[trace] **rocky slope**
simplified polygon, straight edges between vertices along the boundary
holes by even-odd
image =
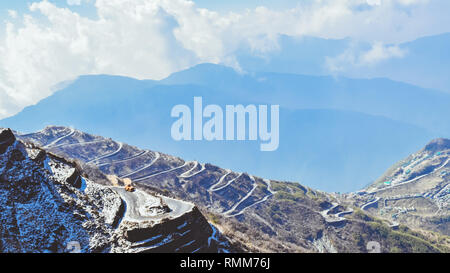
[[[433,234],[412,231],[405,226],[397,227],[390,226],[391,222],[373,217],[357,207],[363,207],[373,200],[361,200],[361,204],[355,203],[354,197],[349,195],[330,194],[313,190],[296,183],[268,180],[245,173],[238,173],[205,163],[187,161],[155,151],[144,150],[106,138],[95,136],[69,128],[52,126],[36,133],[18,136],[22,140],[32,142],[49,150],[58,155],[78,160],[90,177],[95,177],[97,182],[106,185],[121,185],[125,183],[132,183],[140,189],[168,195],[195,203],[208,218],[232,243],[243,251],[268,252],[367,252],[366,244],[371,241],[379,241],[383,252],[397,251],[408,252],[448,252],[449,241],[447,237],[435,238]]]
[[[450,139],[437,139],[432,141],[421,150],[411,155],[393,166],[374,183],[354,197],[359,202],[373,201],[363,208],[372,214],[389,220],[394,225],[402,223],[415,228],[437,231],[446,235],[450,235],[450,143]]]
[[[103,175],[90,170],[92,177],[88,178],[87,174],[80,165],[53,154],[33,144],[16,139],[12,131],[8,129],[0,129],[0,252],[63,252],[68,251],[99,252],[229,252],[229,244],[205,218],[193,204],[144,191],[127,192],[121,187],[99,185],[90,179]]]

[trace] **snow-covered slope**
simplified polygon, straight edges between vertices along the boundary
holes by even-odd
[[[222,249],[226,251],[227,243],[217,238],[212,245],[210,238],[215,232],[195,206],[190,203],[153,195],[143,191],[127,192],[118,187],[109,187],[98,184],[88,179],[79,165],[50,153],[32,144],[17,140],[10,129],[0,129],[0,252],[62,252],[69,251],[92,252],[138,252],[145,251],[184,252],[203,251],[212,252],[219,251],[219,242]],[[137,212],[139,217],[128,217]]]

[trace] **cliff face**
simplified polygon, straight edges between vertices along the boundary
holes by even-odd
[[[108,189],[99,187],[78,175],[75,167],[56,157],[48,154],[44,151],[16,140],[10,130],[2,130],[1,137],[3,153],[0,157],[0,209],[1,225],[0,252],[63,252],[71,241],[78,241],[82,252],[103,252],[109,249],[113,240],[113,229],[108,221],[115,215],[121,205],[121,201],[117,194]],[[102,195],[102,199],[92,199],[96,195]],[[83,182],[83,188],[77,185]]]
[[[144,191],[126,192],[120,187],[104,186],[88,179],[80,166],[61,157],[48,153],[32,144],[17,140],[10,129],[0,129],[0,252],[63,252],[72,250],[84,252],[137,252],[146,251],[189,252],[196,251],[209,252],[226,251],[228,244],[219,238],[203,216],[193,204],[150,194]]]
[[[197,208],[193,207],[191,211],[186,213],[179,217],[170,221],[165,221],[157,225],[147,227],[138,225],[134,223],[128,223],[120,227],[124,230],[125,238],[131,243],[130,248],[135,251],[144,252],[163,252],[167,253],[176,252],[182,252],[189,253],[202,251],[205,252],[214,252],[226,249],[227,243],[219,241],[216,229],[208,223]]]

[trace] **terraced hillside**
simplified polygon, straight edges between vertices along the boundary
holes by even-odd
[[[364,209],[377,216],[390,220],[393,225],[400,223],[406,224],[412,227],[436,231],[450,236],[450,139],[436,139],[427,144],[423,149],[399,162],[391,168],[374,183],[364,190],[355,195],[355,199],[359,202],[367,202]]]
[[[95,176],[88,178],[80,166],[34,145],[16,139],[12,131],[8,129],[0,129],[0,253],[7,252],[66,252],[70,246],[79,246],[77,251],[85,252],[230,252],[230,244],[218,233],[216,228],[210,225],[194,204],[140,190],[133,192],[126,191],[121,187],[105,186],[94,182]],[[55,145],[60,141],[56,140],[48,146]]]
[[[432,252],[448,251],[446,238],[436,241],[429,241],[430,237],[421,233],[415,233],[405,227],[400,230],[394,230],[385,222],[369,216],[354,206],[351,197],[316,191],[296,183],[269,180],[242,173],[226,170],[210,164],[184,160],[155,151],[143,150],[114,140],[88,134],[68,128],[51,126],[32,134],[17,136],[22,140],[32,142],[51,151],[56,154],[78,160],[90,176],[100,183],[119,186],[130,183],[142,190],[155,192],[193,202],[219,230],[213,230],[225,235],[232,243],[243,251],[271,252],[367,252],[366,243],[375,240],[381,243],[383,251],[388,252],[392,250]],[[95,170],[101,170],[105,175],[101,175]],[[358,237],[354,234],[366,234],[362,237]]]

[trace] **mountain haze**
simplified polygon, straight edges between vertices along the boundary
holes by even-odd
[[[379,46],[395,48],[401,55],[390,58],[382,59],[376,62],[367,64],[361,63],[362,56],[374,49],[373,44],[348,39],[328,39],[306,36],[298,38],[285,35],[279,35],[276,49],[260,54],[254,54],[251,48],[243,47],[237,52],[237,61],[243,71],[287,73],[315,75],[341,75],[356,78],[370,78],[383,77],[424,87],[450,92],[449,68],[450,55],[448,49],[450,45],[450,32],[437,35],[425,37],[396,45],[384,44]]]
[[[129,78],[103,75],[81,77],[53,95],[32,106],[26,108],[16,116],[0,121],[1,126],[10,126],[22,132],[36,131],[46,126],[55,124],[76,127],[88,132],[111,137],[131,144],[162,151],[188,159],[209,162],[240,171],[246,171],[269,178],[302,182],[309,186],[329,191],[354,191],[375,180],[380,173],[401,158],[416,150],[430,138],[450,135],[450,126],[443,117],[450,115],[450,95],[384,79],[360,80],[353,79],[270,73],[240,74],[231,69],[220,65],[205,64],[174,74],[163,81],[140,81]],[[185,104],[193,108],[193,96],[203,96],[203,105],[217,104],[223,107],[228,104],[280,104],[280,146],[276,152],[259,152],[259,142],[213,142],[175,141],[171,138],[170,129],[175,119],[170,117],[171,108],[178,104]]]

